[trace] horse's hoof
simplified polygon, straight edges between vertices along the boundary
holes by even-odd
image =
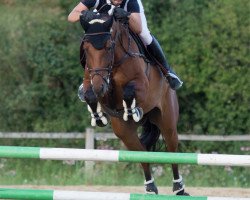
[[[97,119],[96,122],[97,126],[102,127],[108,126],[107,125],[109,121],[109,118],[106,113],[103,113],[103,116]]]
[[[189,196],[191,196],[187,193],[186,193],[184,189],[185,189],[185,187],[182,176],[180,175],[179,179],[175,180],[173,180],[173,191],[176,195]]]
[[[150,194],[158,194],[158,190],[154,182],[154,181],[153,177],[151,180],[147,181],[144,182],[145,188],[145,193]]]
[[[96,123],[97,126],[102,127],[104,127],[108,124],[103,124],[101,120],[97,120]]]
[[[128,103],[124,100],[123,99],[123,104],[124,110],[123,119],[124,121],[128,121],[128,118],[131,117],[132,117],[132,118],[135,122],[139,122],[142,118],[143,116],[143,112],[142,108],[138,107],[134,107],[136,106],[136,102],[135,98],[134,98],[131,105],[130,106],[129,108],[127,104]]]
[[[132,115],[133,119],[135,122],[139,122],[142,118],[143,116],[143,112],[142,108],[138,107],[134,108],[132,111]]]
[[[177,193],[176,194],[176,195],[181,196],[191,196],[189,194],[184,191],[184,189],[182,190]]]
[[[145,192],[148,194],[158,194],[158,190],[154,183],[150,183],[150,184],[145,185]]]

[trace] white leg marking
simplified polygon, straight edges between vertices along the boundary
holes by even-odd
[[[131,109],[134,109],[136,105],[136,99],[134,97],[131,107]]]
[[[139,122],[141,118],[140,114],[137,108],[134,108],[132,111],[133,115],[132,113],[132,116],[135,122]]]
[[[124,110],[123,119],[124,121],[128,121],[128,110],[126,102],[123,100],[123,104]]]
[[[94,126],[92,127],[96,126],[96,120],[92,110],[90,106],[88,104],[87,108],[88,106],[88,110],[91,114],[91,126]]]
[[[103,124],[106,125],[108,124],[108,120],[107,119],[104,115],[101,109],[101,105],[98,101],[97,106],[97,113]]]
[[[139,122],[139,121],[141,118],[140,113],[138,109],[139,108],[135,108],[136,104],[136,101],[134,97],[131,107],[132,111],[132,114],[133,112],[132,116],[135,122]]]

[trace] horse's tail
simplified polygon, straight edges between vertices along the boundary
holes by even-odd
[[[160,134],[160,130],[157,126],[153,124],[147,119],[143,124],[142,127],[142,133],[140,137],[140,140],[143,145],[144,145],[148,152],[149,151],[155,151],[156,149],[156,142],[158,141]]]

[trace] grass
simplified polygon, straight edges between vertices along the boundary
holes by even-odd
[[[103,162],[96,162],[94,169],[94,179],[89,179],[86,175],[83,161],[70,162],[64,161],[52,161],[25,159],[0,159],[0,183],[3,185],[20,185],[24,184],[39,185],[83,185],[87,184],[98,185],[142,185],[144,180],[142,169],[140,168],[139,164]],[[187,186],[214,187],[242,187],[246,188],[250,186],[249,183],[250,172],[247,168],[239,167],[229,167],[207,166],[184,165],[180,165],[180,171],[184,178]],[[166,164],[164,165],[152,165],[153,172],[157,185],[162,186],[172,186],[172,173],[170,165]]]

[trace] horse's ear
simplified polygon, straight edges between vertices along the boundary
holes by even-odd
[[[112,27],[113,21],[113,17],[110,17],[104,24],[105,27],[109,29]]]

